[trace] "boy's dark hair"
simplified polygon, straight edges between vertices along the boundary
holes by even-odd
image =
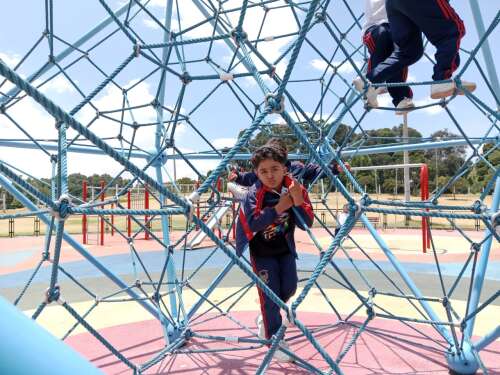
[[[281,149],[284,152],[287,158],[288,153],[287,146],[284,140],[280,138],[272,137],[274,138],[270,138],[266,143],[265,146],[273,147]]]
[[[281,164],[285,165],[287,160],[287,152],[280,147],[271,146],[267,145],[263,145],[255,150],[252,155],[251,160],[252,165],[254,169],[257,169],[260,163],[265,160],[271,159],[280,163]]]

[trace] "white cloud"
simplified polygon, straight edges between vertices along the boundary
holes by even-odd
[[[323,59],[314,59],[310,61],[310,65],[314,68],[321,71],[325,71],[328,66],[328,70],[331,74],[332,70],[332,66],[336,68],[338,73],[343,74],[352,74],[356,72],[352,64],[348,61],[343,62],[341,61],[332,61],[330,65]],[[354,60],[354,64],[361,70],[363,63],[361,60]]]
[[[377,98],[379,106],[380,107],[392,107],[392,99],[390,95],[388,94],[382,94],[384,95],[379,95]],[[383,111],[375,111],[378,113],[383,113]]]
[[[423,109],[418,110],[422,111],[429,115],[436,115],[440,114],[444,111],[442,107],[438,104],[440,102],[429,98],[423,98],[425,99],[418,100],[414,100],[414,103],[416,107],[424,106],[426,105],[433,104],[437,104]]]
[[[148,19],[144,18],[143,20],[143,24],[148,28],[156,30],[161,28],[160,27],[155,21],[151,20],[153,19]]]
[[[3,60],[4,63],[11,68],[13,68],[18,64],[21,59],[21,56],[17,54],[0,52],[0,59]]]
[[[218,149],[226,147],[233,147],[235,144],[237,140],[236,138],[219,138],[212,140],[212,145],[216,148]]]
[[[54,125],[55,121],[45,110],[30,98],[26,97],[11,107],[8,112],[22,128],[33,137],[42,140],[57,139],[57,132]],[[0,148],[0,158],[36,176],[45,177],[50,176],[50,162],[48,157],[39,151],[7,148]],[[134,109],[133,111],[126,111],[124,120],[129,123],[135,121],[139,124],[156,122],[156,112],[150,104],[154,98],[149,83],[142,82],[128,91],[127,95],[130,107],[147,104],[145,108]],[[85,174],[100,173],[111,173],[120,170],[120,166],[108,156],[95,156],[70,153],[68,168],[69,172],[80,172]],[[110,85],[92,102],[101,112],[115,110],[122,108],[123,92],[114,85]],[[119,133],[119,123],[101,116],[89,128],[100,137],[116,137]],[[154,149],[155,125],[138,128],[134,142],[139,147],[149,150]],[[4,116],[0,115],[0,133],[4,139],[26,139],[25,135],[19,130]],[[75,117],[86,126],[95,116],[95,112],[88,104]],[[124,138],[130,141],[132,137],[132,129],[124,126],[123,133]],[[68,89],[60,81],[50,86],[51,89]],[[182,134],[187,126],[178,125],[176,135]],[[121,112],[107,115],[115,119],[120,119]],[[68,134],[69,140],[77,134],[70,128]],[[118,141],[106,140],[111,146],[119,146]],[[129,88],[138,81],[133,79],[124,86]],[[166,114],[165,119],[169,118],[170,114]],[[184,112],[182,107],[180,113]],[[38,160],[34,164],[33,160]]]
[[[417,82],[417,78],[416,76],[411,74],[412,73],[408,73],[407,80],[407,82]]]
[[[43,85],[40,89],[44,93],[50,92],[58,94],[69,93],[75,93],[76,91],[73,85],[69,82],[67,78],[61,74],[57,76]],[[34,83],[36,85],[40,84],[41,80]],[[75,84],[79,84],[77,80],[74,80]]]

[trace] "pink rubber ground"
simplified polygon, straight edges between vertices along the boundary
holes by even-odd
[[[441,347],[401,323],[376,318],[369,326],[369,330],[364,332],[341,363],[341,368],[345,375],[385,374],[444,375],[448,373]],[[169,356],[145,373],[152,374],[187,374],[192,375],[211,374],[254,374],[263,359],[267,348],[214,353],[178,354]],[[156,321],[152,320],[108,328],[99,331],[130,360],[137,365],[143,363],[163,348],[164,343],[160,326]],[[108,374],[131,374],[130,370],[87,332],[68,338],[68,343]],[[228,319],[219,317],[215,319],[205,316],[204,321],[194,325],[195,331],[200,334],[252,337]],[[341,349],[356,331],[352,326],[343,325],[339,327],[327,329],[315,336],[334,359]],[[286,336],[293,351],[308,362],[320,368],[328,370],[325,361],[306,339],[301,337],[297,328],[290,328]],[[500,342],[495,342],[480,354],[491,375],[500,375]],[[194,339],[184,349],[188,350],[232,348],[246,345]],[[322,324],[331,323],[332,315],[315,313],[300,314],[299,318],[310,330]],[[272,361],[267,374],[308,374],[309,372],[293,364],[282,364]],[[254,329],[255,312],[241,312],[233,314],[236,318]],[[425,333],[438,340],[438,336],[432,328],[421,327]]]

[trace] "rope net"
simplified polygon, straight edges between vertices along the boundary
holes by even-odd
[[[420,327],[431,326],[442,339],[437,350],[461,356],[471,350],[481,368],[480,348],[472,342],[474,321],[498,299],[498,292],[479,297],[491,246],[498,243],[499,168],[498,88],[492,80],[491,68],[480,54],[498,35],[499,11],[480,37],[470,36],[461,48],[462,64],[454,78],[458,84],[471,73],[480,78],[478,90],[436,101],[421,100],[408,118],[418,124],[428,123],[432,112],[439,112],[444,126],[454,130],[439,137],[383,136],[373,131],[375,123],[398,122],[389,103],[373,109],[363,104],[363,94],[353,89],[352,80],[366,71],[367,50],[361,43],[362,9],[350,1],[203,1],[112,1],[100,0],[78,15],[67,5],[46,1],[35,22],[43,33],[15,59],[1,58],[0,71],[1,148],[34,149],[38,167],[52,171],[52,179],[43,181],[25,164],[0,159],[1,186],[25,205],[27,211],[0,215],[4,219],[37,214],[47,226],[42,258],[13,303],[19,304],[45,263],[52,269],[47,292],[32,316],[36,319],[49,305],[58,301],[76,323],[61,336],[66,339],[80,324],[101,342],[121,361],[136,372],[146,372],[171,354],[246,350],[271,345],[256,373],[264,373],[288,328],[285,324],[270,341],[259,338],[255,329],[238,320],[232,313],[257,284],[282,310],[323,360],[318,367],[291,353],[297,365],[313,373],[342,373],[342,360],[375,319],[398,320],[433,342]],[[247,161],[258,136],[293,138],[300,146],[290,152],[290,157],[321,165],[327,178],[313,182],[315,219],[323,237],[313,230],[306,231],[316,251],[299,271],[300,289],[287,306],[254,273],[246,257],[237,257],[230,236],[235,214],[226,229],[208,223],[221,208],[230,209],[233,201],[216,186],[229,164]],[[350,172],[345,163],[355,164],[358,157],[405,151],[433,151],[462,146],[466,155],[452,175],[440,181],[424,201],[389,200],[370,193],[354,172]],[[409,273],[368,214],[450,221],[465,250],[456,276],[445,276],[431,228],[428,232],[434,272],[423,284],[433,283],[440,293],[427,295]],[[141,364],[125,356],[94,327],[88,318],[99,314],[103,304],[136,302],[157,318],[164,328],[165,348]],[[125,282],[64,230],[69,217],[84,215],[103,217],[130,250],[129,270],[134,276],[133,282]],[[114,170],[102,202],[99,195],[85,202],[68,190],[68,173],[84,154],[100,155]],[[60,263],[63,243],[68,243],[111,281],[103,290],[88,285]],[[481,188],[474,203],[459,205],[446,203],[443,195],[478,171],[482,167]],[[322,302],[332,318],[325,326],[311,327],[300,322],[300,310],[312,290],[321,294]],[[229,319],[241,329],[239,337],[196,331],[199,324],[207,319]],[[94,302],[86,311],[76,311],[58,283],[61,278],[76,285]],[[318,337],[344,324],[352,331],[336,355],[326,350]],[[181,165],[202,183],[189,196],[181,193],[174,170]],[[130,188],[149,190],[152,207],[127,207],[123,200]],[[137,237],[146,231],[163,254],[161,263],[149,261]],[[222,299],[212,300],[211,293],[232,276],[244,281]],[[348,216],[336,235],[331,224],[336,222],[337,208],[330,198],[334,195],[348,206]],[[351,231],[357,224],[366,228],[385,265]],[[108,215],[131,217],[134,227],[132,234],[111,222]],[[223,264],[207,287],[202,277],[214,258]],[[479,242],[463,229],[478,221],[487,229]],[[469,122],[480,124],[472,131],[455,113],[458,107],[467,107]],[[193,238],[203,232],[209,245],[201,250],[192,250]],[[181,235],[175,235],[169,228],[175,218],[184,218]],[[230,147],[222,147],[213,132],[235,138]],[[416,92],[429,89],[430,81],[409,81]],[[348,295],[353,305],[340,307],[335,294]],[[428,44],[421,65],[433,62],[432,47]],[[328,167],[335,160],[344,171],[337,177]],[[192,339],[213,345],[180,347]],[[467,303],[455,307],[452,298],[459,293]],[[200,199],[205,206],[203,216],[193,214]],[[35,109],[40,118],[25,118],[26,108]],[[152,221],[160,222],[162,231],[153,230]],[[64,23],[71,19],[82,19],[69,27]],[[21,9],[8,17],[20,20]],[[130,178],[117,189],[117,179]]]

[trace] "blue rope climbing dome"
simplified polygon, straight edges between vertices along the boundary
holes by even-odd
[[[231,339],[245,347],[272,344],[256,373],[264,373],[288,328],[284,324],[270,342],[259,339],[256,332],[231,317],[231,308],[211,300],[211,294],[231,270],[239,270],[247,283],[232,297],[235,303],[256,284],[285,312],[325,363],[320,369],[298,357],[295,363],[314,374],[341,373],[342,360],[374,319],[396,319],[418,331],[422,325],[433,327],[446,343],[441,349],[451,369],[460,372],[482,368],[481,350],[500,335],[496,322],[490,322],[491,333],[473,342],[474,322],[498,298],[499,292],[480,298],[491,247],[500,240],[498,208],[500,199],[500,170],[487,157],[499,149],[499,87],[491,48],[500,17],[499,10],[485,27],[476,0],[470,1],[479,35],[470,49],[462,47],[462,64],[454,78],[458,86],[472,69],[482,78],[477,92],[419,104],[414,113],[440,108],[460,137],[451,139],[382,140],[371,137],[366,126],[377,116],[394,117],[393,109],[386,107],[372,109],[364,106],[361,94],[351,86],[352,74],[364,77],[367,53],[359,41],[363,14],[352,2],[323,0],[301,1],[173,1],[124,1],[117,7],[108,0],[95,1],[97,13],[83,15],[71,31],[57,25],[70,16],[58,13],[58,4],[48,0],[38,16],[43,33],[16,62],[0,61],[0,109],[3,125],[18,132],[0,139],[1,148],[31,149],[39,153],[37,161],[54,171],[48,194],[29,181],[30,172],[0,158],[0,185],[25,206],[24,212],[0,215],[1,220],[37,214],[47,227],[43,257],[14,303],[21,301],[43,263],[51,261],[51,276],[46,295],[32,316],[35,320],[47,306],[58,301],[69,315],[106,346],[121,361],[137,373],[145,372],[195,336],[218,342],[229,338],[199,333],[193,323],[204,305],[237,323],[250,338]],[[202,195],[214,193],[205,215],[208,219],[225,200],[216,190],[217,180],[234,160],[248,160],[250,140],[259,132],[269,131],[279,122],[307,149],[305,155],[292,155],[320,165],[336,190],[349,206],[349,214],[336,237],[317,215],[316,220],[332,237],[325,247],[310,230],[308,234],[318,251],[316,261],[290,306],[281,301],[254,273],[245,257],[238,258],[231,243],[216,236],[216,230],[193,213]],[[487,229],[481,242],[474,241],[457,225],[455,230],[471,250],[452,286],[444,285],[434,242],[435,265],[442,296],[426,297],[365,214],[370,213],[474,221],[479,220]],[[465,145],[471,152],[452,178],[436,188],[429,200],[421,202],[388,201],[373,198],[343,164],[354,157],[375,153],[438,149]],[[165,347],[145,363],[137,363],[125,356],[87,321],[88,314],[98,314],[102,303],[135,300],[161,322],[164,329]],[[132,255],[133,269],[142,275],[133,285],[125,283],[64,229],[68,216],[83,215],[130,215],[139,228],[131,237],[116,228]],[[335,298],[322,294],[331,309],[332,321],[342,324],[358,313],[364,320],[335,357],[318,342],[317,332],[295,316],[312,289],[333,278],[340,287],[351,293],[354,303],[346,319],[335,311]],[[342,244],[358,221],[363,223],[402,281],[396,284],[367,252],[363,261],[371,263],[385,282],[379,286],[350,258],[365,287],[358,289],[335,260],[342,253],[349,257]],[[68,166],[84,154],[101,155],[120,169],[106,187],[107,200],[86,202],[68,193]],[[115,292],[107,297],[89,289],[60,265],[62,243],[68,243],[115,285]],[[444,193],[475,166],[485,164],[492,173],[473,205],[450,206],[439,203]],[[164,252],[161,271],[156,279],[142,260],[137,235],[150,230],[143,215],[161,220],[162,234],[149,233]],[[181,194],[167,167],[176,159],[200,177],[199,161],[214,160],[218,162],[196,190],[187,197]],[[183,300],[184,291],[196,291],[192,282],[214,254],[221,254],[228,261],[192,305]],[[78,312],[66,300],[58,282],[61,277],[69,277],[96,301],[87,312]],[[160,206],[155,209],[127,209],[119,201],[133,184],[148,188]],[[184,267],[195,254],[187,247],[187,237],[202,230],[215,247],[193,272]],[[478,123],[485,124],[482,134],[470,135],[452,109],[456,102],[468,107]],[[17,110],[27,103],[44,113],[51,128],[35,129]],[[211,131],[225,127],[234,136],[242,129],[233,147],[223,149],[212,142]],[[465,311],[460,312],[450,301],[463,276],[470,277]],[[185,235],[173,242],[167,222],[173,216],[184,216],[187,220]],[[394,305],[406,303],[418,317],[403,315],[377,303],[380,296],[394,298]],[[332,160],[340,163],[352,191],[327,168]],[[63,100],[50,90],[63,82],[70,88],[74,99]],[[307,78],[301,69],[312,58],[322,70]],[[353,130],[340,141],[334,137],[342,124],[349,124]],[[131,175],[131,183],[115,192],[115,179]],[[332,215],[326,192],[319,205]],[[433,303],[441,303],[446,318],[436,312]],[[430,81],[410,82],[411,87],[429,86]],[[180,143],[180,138],[189,139],[195,147]],[[351,133],[364,135],[352,142]],[[432,61],[430,46],[424,58]],[[493,193],[492,203],[488,206],[485,199]],[[23,18],[21,10],[11,18]],[[119,100],[105,100],[112,95]]]

